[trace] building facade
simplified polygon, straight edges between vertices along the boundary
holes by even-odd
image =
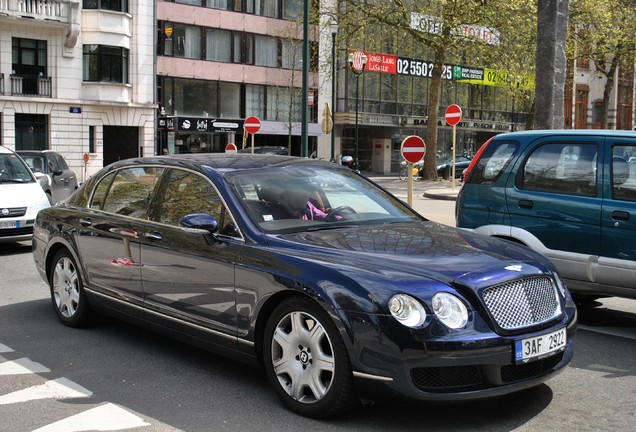
[[[154,73],[154,5],[152,0],[129,2],[125,0],[34,0],[2,0],[0,4],[0,114],[1,144],[17,150],[36,149],[51,149],[60,152],[82,180],[110,162],[154,151],[155,132]]]
[[[303,44],[302,1],[256,0],[157,0],[157,90],[160,116],[157,151],[166,154],[208,152],[223,152],[229,143],[239,147],[250,146],[253,138],[255,146],[274,145],[287,147],[292,155],[301,155],[301,112]],[[308,120],[309,152],[315,151],[317,138],[322,132],[318,122],[318,50],[316,26],[311,26],[310,45]],[[259,132],[248,137],[243,133],[244,120],[256,116],[261,125]]]

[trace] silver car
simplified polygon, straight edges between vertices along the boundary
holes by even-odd
[[[49,150],[37,151],[39,150],[21,150],[16,152],[27,164],[32,170],[49,199],[49,203],[53,204],[65,199],[73,193],[78,187],[77,175],[69,168],[65,160],[59,153]]]

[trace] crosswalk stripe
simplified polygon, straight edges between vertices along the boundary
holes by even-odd
[[[0,344],[0,353],[4,353],[13,352],[14,350],[7,346],[1,343]]]
[[[0,375],[14,375],[34,373],[43,373],[50,372],[50,370],[44,366],[25,357],[24,357],[17,360],[0,363]]]
[[[141,418],[112,403],[107,403],[103,405],[83,412],[40,428],[32,432],[69,432],[94,431],[113,431],[150,425]]]
[[[0,396],[0,405],[3,405],[41,399],[58,399],[81,398],[87,398],[92,396],[92,392],[66,378],[63,377],[58,379],[48,381],[41,385],[34,386]]]

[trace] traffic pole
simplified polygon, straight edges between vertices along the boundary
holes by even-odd
[[[455,168],[456,147],[456,125],[453,125],[453,141],[452,146],[453,144],[452,159],[452,172],[451,177],[452,191],[456,190],[455,189],[455,172],[456,166]]]
[[[407,202],[410,207],[412,207],[413,201],[413,165],[415,165],[411,162],[407,162],[408,176],[408,187]]]

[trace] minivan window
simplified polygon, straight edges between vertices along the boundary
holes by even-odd
[[[636,201],[636,146],[624,145],[615,145],[612,150],[612,165],[611,169],[612,185],[612,198],[616,200],[631,201]]]
[[[474,173],[468,178],[468,183],[491,184],[497,180],[510,162],[518,147],[517,142],[499,141],[492,140],[488,145],[483,152],[482,155],[474,168]]]
[[[516,183],[521,189],[587,196],[596,196],[597,158],[598,150],[596,144],[580,143],[551,143],[538,146],[526,160],[520,172],[523,177]]]

